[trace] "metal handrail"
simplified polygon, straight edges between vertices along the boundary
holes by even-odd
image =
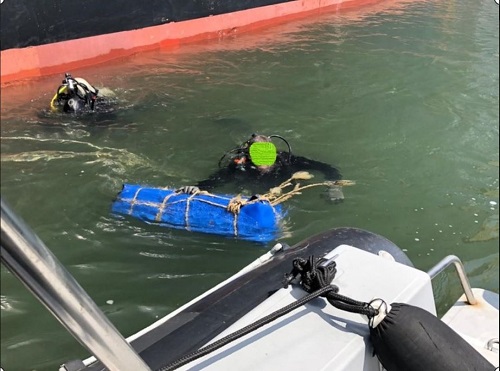
[[[463,289],[467,299],[467,302],[471,305],[475,305],[477,302],[475,298],[468,278],[465,271],[464,265],[458,257],[454,255],[447,256],[427,272],[431,279],[435,277],[449,266],[453,264],[455,267]]]
[[[0,242],[2,263],[7,267],[62,324],[73,336],[111,371],[136,370],[141,371],[150,369],[78,283],[29,227],[10,208],[2,197],[1,202],[1,237]]]

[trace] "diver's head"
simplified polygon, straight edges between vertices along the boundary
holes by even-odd
[[[248,169],[255,169],[262,173],[269,172],[276,161],[277,155],[277,150],[270,137],[263,135],[253,134],[250,138],[238,147],[237,147],[223,155],[223,156],[219,162],[219,168],[221,162],[226,156],[230,154],[230,159],[234,166],[239,170],[244,171]]]
[[[251,162],[260,172],[265,173],[271,170],[276,161],[277,155],[277,151],[276,147],[272,142],[270,137],[264,135],[252,134],[251,138],[247,142],[248,146],[247,150],[248,154],[248,157]]]
[[[271,142],[271,138],[269,136],[253,133],[246,143],[248,143],[250,146],[252,143],[259,142]]]
[[[272,141],[273,138],[278,138],[285,142],[288,148],[288,158],[282,158],[280,155],[279,162],[284,163],[289,162],[291,158],[291,148],[288,142],[282,137],[278,135],[273,135],[269,136],[257,134],[252,134],[250,138],[239,146],[225,153],[219,161],[219,169],[224,159],[229,159],[236,168],[243,171],[249,168],[257,169],[259,172],[264,173],[270,171],[278,160],[278,152],[276,147]]]

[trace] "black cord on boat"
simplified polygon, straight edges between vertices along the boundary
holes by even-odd
[[[303,289],[309,293],[330,284],[333,280],[337,271],[336,268],[336,262],[332,259],[316,259],[312,256],[308,259],[298,258],[293,260],[293,269],[285,278],[285,287],[300,275],[300,283]],[[334,286],[336,289],[328,292],[325,297],[333,306],[339,309],[350,312],[365,315],[369,318],[371,318],[378,314],[378,310],[374,309],[369,303],[357,301],[348,297],[338,294],[338,287]]]
[[[290,312],[312,300],[329,292],[336,289],[339,290],[334,286],[330,285],[322,288],[268,315],[253,323],[206,346],[201,348],[194,352],[186,355],[174,362],[159,369],[158,371],[168,371],[173,370],[214,351],[235,340],[265,325]]]
[[[316,259],[312,256],[308,259],[298,258],[293,260],[293,268],[290,274],[285,275],[284,286],[285,288],[300,275],[300,286],[310,294],[260,319],[255,322],[185,356],[159,369],[158,371],[168,371],[173,370],[206,355],[251,332],[269,323],[303,305],[315,298],[322,296],[326,298],[334,307],[346,311],[366,315],[369,319],[378,314],[378,310],[370,306],[370,303],[357,301],[348,297],[338,294],[339,289],[336,285],[331,285],[337,271],[334,257],[330,259]]]

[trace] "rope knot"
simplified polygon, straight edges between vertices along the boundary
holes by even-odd
[[[339,287],[331,284],[337,271],[336,266],[336,255],[328,259],[323,258],[315,260],[311,255],[308,259],[300,258],[293,259],[293,267],[291,272],[285,275],[284,286],[285,288],[300,275],[300,285],[306,292],[311,293],[330,287],[330,289],[323,292],[320,296],[324,297],[336,308],[350,312],[366,315],[370,319],[377,315],[379,311],[371,306],[369,303],[358,301],[339,294]]]
[[[245,205],[246,204],[246,200],[245,200],[240,196],[242,195],[237,195],[230,200],[227,206],[227,210],[232,213],[234,214],[238,214],[240,211],[241,207]]]
[[[285,277],[284,287],[287,287],[296,277],[300,275],[300,284],[306,292],[311,293],[330,285],[334,278],[337,271],[336,268],[336,262],[332,260],[318,259],[314,259],[314,256],[310,256],[309,259],[298,258],[294,259],[292,271],[287,275]],[[334,286],[334,292],[338,292],[338,287]]]

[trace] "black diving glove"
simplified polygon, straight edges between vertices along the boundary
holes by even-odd
[[[188,194],[190,195],[195,194],[200,192],[200,189],[196,186],[184,186],[179,188],[174,192],[179,193],[183,193]]]
[[[327,188],[323,194],[324,198],[325,198],[331,202],[336,203],[338,203],[343,202],[344,198],[342,187],[338,185],[332,185]]]

